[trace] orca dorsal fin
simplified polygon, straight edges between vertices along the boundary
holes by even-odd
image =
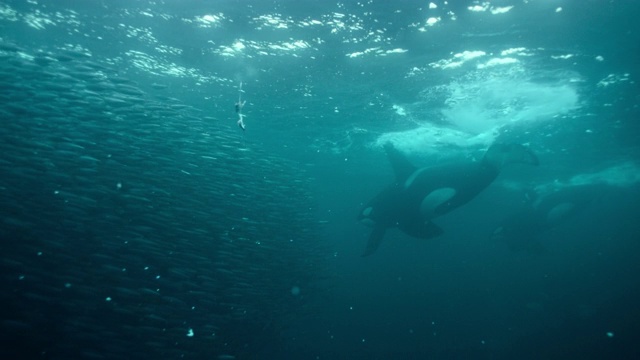
[[[383,146],[386,152],[389,160],[393,169],[396,179],[396,183],[404,183],[417,169],[407,158],[405,155],[395,148],[393,144],[388,142]]]

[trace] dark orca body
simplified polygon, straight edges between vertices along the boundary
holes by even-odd
[[[455,164],[421,168],[416,168],[403,154],[390,144],[386,144],[385,149],[396,176],[396,181],[381,192],[363,208],[357,219],[373,228],[363,257],[375,252],[383,238],[387,228],[396,227],[407,234],[416,238],[427,239],[441,235],[443,231],[436,225],[431,220],[467,203],[489,185],[498,175],[504,164],[519,162],[537,165],[537,158],[527,149],[520,145],[508,144],[493,144],[480,162],[469,164]]]
[[[522,209],[503,220],[500,226],[495,229],[492,236],[493,240],[505,241],[511,251],[527,251],[533,253],[543,253],[547,252],[540,242],[539,236],[572,218],[584,210],[607,190],[608,186],[603,184],[587,184],[563,187],[533,200]]]

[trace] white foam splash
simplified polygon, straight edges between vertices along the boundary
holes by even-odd
[[[432,153],[442,149],[480,147],[489,145],[504,128],[518,125],[557,120],[567,117],[581,106],[576,83],[566,80],[571,78],[564,74],[556,80],[550,80],[544,83],[531,80],[521,61],[503,61],[494,63],[490,61],[483,66],[476,66],[476,70],[472,71],[448,84],[424,89],[422,97],[418,102],[408,105],[395,105],[393,110],[404,109],[399,115],[406,121],[411,121],[419,125],[412,130],[382,134],[374,143],[378,145],[390,142],[403,151],[411,153]],[[482,57],[485,53],[481,51],[468,51],[458,54],[453,58],[472,59]],[[526,53],[524,48],[506,49],[507,54]],[[426,108],[432,109],[430,114],[417,113]],[[438,110],[433,110],[433,103],[444,105]]]

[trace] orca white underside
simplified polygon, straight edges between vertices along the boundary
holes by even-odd
[[[445,187],[443,188],[439,188],[429,193],[422,201],[420,205],[420,214],[426,219],[430,219],[435,217],[435,210],[441,205],[445,203],[455,196],[457,192],[456,189],[449,187]]]

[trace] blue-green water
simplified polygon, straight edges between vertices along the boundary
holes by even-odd
[[[640,146],[638,66],[640,55],[639,5],[634,1],[342,1],[15,1],[0,1],[0,321],[2,358],[79,359],[632,359],[640,356],[637,339],[640,334],[640,243]],[[418,167],[457,162],[477,163],[492,142],[523,143],[539,157],[540,166],[507,165],[495,181],[470,202],[433,221],[445,231],[441,236],[422,241],[390,228],[375,255],[361,257],[371,230],[355,220],[364,205],[395,178],[382,146],[390,142]],[[237,126],[240,113],[246,129]]]

